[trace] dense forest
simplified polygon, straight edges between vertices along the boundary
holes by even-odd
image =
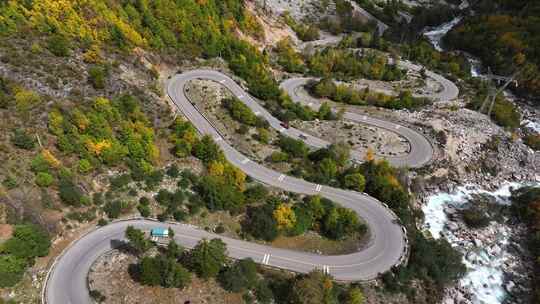
[[[450,47],[467,51],[476,56],[481,58],[486,65],[492,68],[494,73],[505,76],[510,76],[516,72],[520,72],[517,78],[520,82],[518,92],[526,94],[536,99],[540,92],[540,78],[539,74],[540,54],[540,3],[536,1],[518,0],[519,1],[498,0],[496,1],[481,1],[475,5],[476,15],[467,18],[446,36],[445,40]]]

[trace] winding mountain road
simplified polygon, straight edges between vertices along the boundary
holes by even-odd
[[[242,258],[249,257],[261,264],[303,273],[319,268],[340,280],[348,281],[367,280],[375,278],[381,273],[402,262],[407,250],[406,234],[394,213],[379,201],[365,194],[312,183],[276,172],[252,161],[229,145],[206,118],[195,108],[184,91],[187,83],[194,79],[214,80],[227,88],[257,114],[268,120],[271,126],[288,136],[298,138],[302,132],[293,128],[287,129],[281,127],[280,122],[269,113],[228,76],[214,70],[193,70],[173,77],[168,83],[167,92],[174,103],[200,133],[212,136],[223,151],[228,160],[247,174],[260,182],[292,192],[310,195],[318,194],[334,201],[344,207],[352,209],[364,220],[370,231],[371,238],[367,246],[359,251],[348,255],[325,256],[304,252],[276,248],[225,237],[207,232],[192,226],[181,224],[168,224],[142,219],[135,219],[115,222],[92,231],[77,240],[58,257],[48,275],[43,292],[44,302],[51,304],[91,304],[87,283],[87,275],[92,264],[100,255],[114,248],[124,237],[126,226],[131,225],[141,229],[149,229],[153,227],[169,227],[174,230],[176,241],[186,247],[192,247],[203,238],[221,238],[227,245],[229,257]],[[352,113],[346,113],[345,118],[357,121],[393,131],[407,139],[412,149],[408,155],[389,159],[393,164],[420,167],[431,159],[433,151],[427,139],[411,129],[389,122]],[[314,147],[324,147],[329,143],[309,135],[304,142]],[[291,80],[281,86],[291,94],[297,86],[296,80]],[[318,106],[314,100],[298,100],[309,103],[314,107]],[[354,153],[355,158],[362,157]]]

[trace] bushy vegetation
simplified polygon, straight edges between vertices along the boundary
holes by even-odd
[[[519,127],[521,121],[521,117],[515,104],[508,100],[501,94],[496,97],[494,105],[491,113],[491,117],[495,123],[503,127],[510,129],[515,129]],[[468,106],[468,107],[472,109],[477,110],[481,109],[482,105],[485,100],[487,92],[487,88],[483,87],[480,87],[478,93]],[[491,98],[489,98],[487,102],[487,107],[488,109],[491,102]]]
[[[353,50],[349,50],[334,48],[327,48],[317,52],[308,59],[308,65],[311,73],[316,76],[321,77],[330,77],[344,80],[360,78],[389,81],[400,80],[406,73],[398,68],[397,65],[388,63],[388,58],[373,51],[368,50],[361,52]]]
[[[252,259],[246,258],[234,262],[222,272],[221,272],[219,276],[219,280],[222,286],[227,290],[233,292],[240,292],[246,290],[254,289],[257,285],[259,279],[257,272],[257,266]]]
[[[295,50],[290,39],[286,38],[287,39],[280,40],[276,45],[274,49],[277,55],[277,63],[284,68],[287,72],[294,73],[303,73],[306,69],[302,55]]]
[[[538,33],[540,6],[539,2],[522,0],[515,1],[503,0],[485,1],[477,3],[475,10],[479,13],[469,17],[447,35],[445,39],[451,47],[469,52],[482,59],[485,65],[491,67],[495,73],[503,76],[510,75],[518,69],[524,69],[518,77],[520,83],[518,91],[534,96],[540,92],[540,79],[538,70],[540,63],[540,37]]]
[[[55,109],[49,113],[49,131],[57,137],[57,148],[64,153],[72,153],[78,155],[80,159],[86,159],[95,169],[103,164],[113,166],[125,163],[134,171],[148,173],[152,170],[152,165],[159,156],[159,150],[154,143],[155,136],[153,128],[142,110],[138,99],[130,95],[123,95],[111,100],[104,98],[96,98],[91,105],[77,107],[71,110],[61,109]]]
[[[364,189],[364,178],[360,172],[352,170],[349,163],[350,153],[351,147],[345,143],[339,143],[314,151],[310,151],[306,144],[302,140],[298,140],[285,136],[281,136],[277,144],[282,150],[279,155],[272,155],[269,160],[277,162],[288,160],[294,165],[290,173],[315,183],[326,184],[333,186],[351,189],[362,192]]]
[[[528,247],[533,256],[534,262],[533,282],[532,285],[537,287],[540,281],[540,187],[524,187],[512,192],[512,196],[511,199],[513,203],[512,208],[516,216],[523,222],[527,224],[529,230]],[[533,290],[533,304],[540,300],[540,290],[537,288]]]
[[[51,244],[48,233],[44,231],[39,227],[30,224],[16,226],[12,237],[0,246],[0,287],[11,287],[18,283],[22,278],[27,267],[32,266],[36,257],[42,257],[47,255]]]
[[[389,291],[399,291],[403,292],[409,296],[414,296],[414,289],[409,285],[410,280],[419,279],[423,281],[429,298],[434,301],[439,301],[443,298],[440,289],[449,284],[455,282],[465,274],[466,268],[462,262],[462,255],[450,246],[448,242],[444,240],[427,239],[419,231],[415,231],[410,240],[411,246],[411,255],[409,259],[409,263],[407,267],[401,267],[383,275],[383,281]]]
[[[336,11],[337,19],[329,16],[322,19],[319,25],[321,29],[327,30],[333,34],[338,34],[346,32],[346,33],[355,31],[357,32],[374,29],[376,25],[365,21],[362,16],[354,13],[355,12],[350,2],[345,0],[334,0],[336,7]]]
[[[22,129],[15,129],[11,137],[11,141],[16,147],[27,150],[32,150],[35,146],[35,141],[26,130]]]
[[[301,235],[310,230],[315,231],[330,239],[339,240],[353,236],[357,237],[361,237],[366,229],[352,210],[340,207],[333,202],[325,198],[318,196],[306,197],[300,202],[284,202],[274,197],[267,198],[265,204],[248,207],[245,219],[242,225],[244,232],[258,239],[268,241],[272,241],[280,235],[294,236]]]
[[[314,24],[305,24],[301,22],[300,23],[295,20],[286,12],[283,17],[285,21],[295,32],[298,38],[303,41],[309,41],[318,40],[320,35],[318,27]]]
[[[167,250],[167,254],[164,254],[153,257],[143,257],[137,265],[137,274],[138,279],[142,284],[152,286],[161,286],[167,288],[179,288],[181,289],[187,286],[191,281],[191,273],[177,261],[172,248],[178,248],[172,240]]]
[[[378,19],[390,26],[398,26],[398,21],[400,18],[399,11],[405,11],[405,12],[409,10],[408,6],[401,2],[397,0],[393,0],[382,2],[374,2],[367,0],[353,0],[359,5],[370,13]]]
[[[355,105],[370,105],[393,109],[417,109],[430,103],[431,101],[426,98],[413,97],[410,91],[403,91],[397,96],[390,96],[383,93],[373,92],[366,88],[363,90],[357,90],[350,86],[342,84],[337,84],[330,78],[324,78],[322,79],[308,84],[308,89],[311,94],[319,98],[328,98],[336,102],[340,102]]]
[[[540,151],[540,134],[536,133],[538,134],[530,134],[525,136],[524,141],[530,148],[536,151]]]
[[[239,122],[245,124],[249,126],[253,126],[261,128],[267,128],[269,124],[266,120],[257,116],[248,106],[238,99],[233,97],[234,98],[225,99],[221,102],[224,106],[229,112],[232,117]]]
[[[448,74],[454,79],[461,78],[467,79],[471,76],[470,72],[471,68],[467,58],[461,54],[454,52],[440,52],[434,49],[434,48],[427,40],[423,39],[418,40],[414,40],[409,43],[400,45],[400,52],[404,59],[419,63],[430,69]]]

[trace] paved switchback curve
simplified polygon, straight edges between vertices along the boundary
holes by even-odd
[[[227,244],[229,256],[233,258],[250,258],[259,263],[278,268],[305,273],[317,268],[329,273],[339,280],[347,281],[368,280],[376,277],[402,261],[407,250],[406,234],[403,227],[399,225],[395,214],[379,201],[365,194],[312,183],[276,172],[250,160],[227,143],[210,123],[192,104],[186,95],[184,89],[188,81],[195,79],[203,79],[216,81],[227,88],[239,99],[248,105],[257,115],[261,115],[269,121],[270,125],[286,135],[298,138],[302,131],[291,129],[285,129],[280,126],[280,122],[263,108],[236,83],[226,75],[212,70],[196,70],[177,75],[170,80],[167,89],[169,95],[174,103],[202,134],[213,136],[228,160],[247,174],[260,182],[292,192],[310,195],[318,194],[334,201],[344,207],[352,209],[363,219],[370,230],[371,236],[369,244],[360,251],[348,255],[325,256],[304,252],[276,248],[225,237],[207,232],[192,226],[181,224],[166,224],[144,219],[135,219],[115,222],[88,233],[72,244],[57,258],[48,275],[43,291],[43,301],[50,304],[88,304],[92,302],[88,294],[87,275],[92,264],[100,255],[114,248],[124,237],[124,230],[129,224],[141,229],[149,229],[153,227],[169,227],[174,230],[176,241],[186,247],[192,247],[203,238],[220,238]],[[367,117],[359,117],[362,122],[391,130],[407,138],[413,148],[409,156],[389,160],[397,165],[420,166],[430,160],[432,151],[428,141],[413,130],[388,122]],[[315,147],[323,147],[329,143],[314,137],[307,137],[306,143]],[[357,119],[358,117],[346,117],[349,119]]]

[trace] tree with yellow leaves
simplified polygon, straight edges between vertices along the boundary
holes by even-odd
[[[368,148],[365,155],[364,159],[366,162],[370,162],[374,160],[375,158],[375,154],[373,149],[372,148]]]
[[[30,110],[41,102],[41,98],[38,94],[33,91],[22,88],[16,88],[15,96],[15,102],[17,110],[22,114],[26,114]]]
[[[85,131],[88,126],[89,126],[91,122],[90,121],[87,117],[81,110],[77,109],[75,109],[72,114],[72,116],[73,120],[80,131]]]
[[[216,161],[212,161],[208,166],[208,174],[211,176],[217,177],[221,177],[223,176],[225,171],[225,167],[223,163]]]
[[[233,185],[240,191],[244,191],[245,189],[245,182],[246,176],[244,172],[229,163],[225,166],[224,176],[226,181],[226,182]]]
[[[288,205],[281,203],[273,212],[273,216],[277,223],[280,230],[287,230],[292,228],[296,222],[296,216],[293,209]]]
[[[88,151],[98,156],[103,152],[103,150],[107,149],[111,147],[111,142],[107,140],[103,140],[95,142],[89,140],[85,143]]]
[[[61,163],[48,149],[44,149],[41,153],[44,159],[49,165],[50,167],[55,168],[59,168],[61,164]]]

